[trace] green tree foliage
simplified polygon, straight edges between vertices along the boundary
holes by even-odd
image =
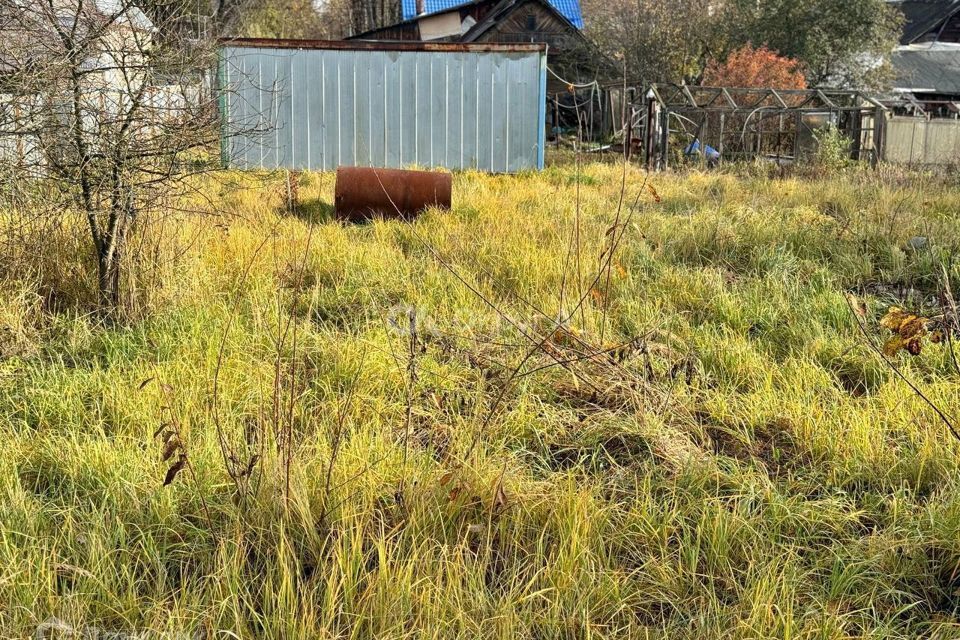
[[[624,63],[631,80],[654,82],[692,80],[699,75],[710,52],[711,35],[715,30],[709,0],[583,0],[583,10],[587,35],[591,37],[605,54]]]
[[[882,87],[889,75],[888,57],[899,37],[902,15],[885,0],[583,0],[587,32],[607,55],[623,60],[632,78],[645,81],[699,82],[708,60],[726,61],[728,54],[747,45],[767,48],[779,55],[798,61],[804,69],[809,86],[826,85],[869,89]]]
[[[766,46],[780,54],[800,61],[806,69],[808,83],[813,86],[820,85],[846,86],[858,88],[876,88],[886,81],[888,56],[898,40],[902,17],[886,0],[729,0],[717,14],[730,49],[746,43]]]

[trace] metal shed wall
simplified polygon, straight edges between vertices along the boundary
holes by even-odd
[[[231,43],[221,48],[220,76],[224,122],[223,152],[226,165],[239,168],[280,168],[330,170],[342,165],[389,167],[423,166],[508,172],[543,167],[546,87],[546,55],[542,46],[440,46],[362,45],[354,48],[354,43],[324,43],[332,48],[277,46],[247,42],[240,46]]]

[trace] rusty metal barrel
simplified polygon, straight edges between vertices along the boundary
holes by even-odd
[[[376,217],[409,219],[431,206],[449,209],[451,205],[452,189],[452,177],[450,173],[355,167],[341,167],[337,169],[335,189],[335,213],[340,220],[359,221]]]

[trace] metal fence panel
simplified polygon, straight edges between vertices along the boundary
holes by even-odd
[[[960,161],[960,121],[954,120],[929,120],[927,127],[926,155],[925,160],[927,164],[954,163]]]
[[[960,120],[930,120],[912,117],[892,117],[885,125],[884,159],[888,162],[910,164],[950,164],[960,161]]]
[[[226,165],[241,168],[330,170],[342,165],[389,167],[420,166],[510,172],[543,167],[545,51],[531,48],[462,47],[393,50],[388,47],[334,48],[296,48],[226,44],[221,50],[220,76],[224,122],[223,153]]]

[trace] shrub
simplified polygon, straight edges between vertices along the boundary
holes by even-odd
[[[815,163],[820,167],[827,170],[841,170],[847,167],[852,163],[851,156],[851,150],[852,140],[840,131],[833,123],[815,131],[814,136],[818,144]]]
[[[712,61],[708,64],[703,77],[703,84],[707,86],[724,87],[753,87],[783,89],[805,89],[807,85],[799,61],[785,57],[763,46],[755,48],[748,44],[729,54],[724,62]]]

